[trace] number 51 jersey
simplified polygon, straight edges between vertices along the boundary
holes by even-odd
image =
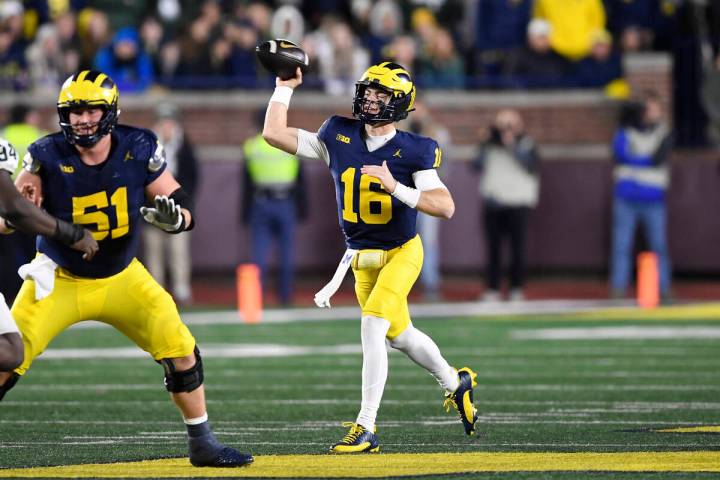
[[[372,152],[367,149],[364,136],[364,125],[361,121],[333,115],[319,129],[318,136],[326,145],[330,159],[329,166],[335,185],[339,221],[349,247],[355,249],[393,249],[415,237],[417,210],[406,205],[386,192],[377,178],[359,173],[362,165],[381,165],[385,161],[394,178],[406,186],[415,187],[412,174],[417,171],[440,167],[441,152],[436,141],[430,138],[399,130],[393,138],[380,148]]]
[[[146,203],[145,187],[159,176],[166,167],[163,150],[154,134],[148,130],[122,125],[118,125],[112,132],[112,146],[107,160],[99,165],[91,166],[82,162],[75,147],[67,142],[62,133],[55,133],[44,137],[32,144],[24,161],[24,168],[30,172],[39,175],[42,181],[43,207],[52,215],[64,220],[82,225],[90,231],[99,244],[99,251],[90,262],[83,260],[81,253],[48,237],[38,236],[37,249],[48,256],[61,267],[78,276],[93,278],[107,277],[118,273],[126,267],[137,253],[140,234],[140,207]]]

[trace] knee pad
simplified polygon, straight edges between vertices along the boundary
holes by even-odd
[[[164,383],[167,390],[172,393],[191,392],[202,385],[204,378],[202,361],[199,350],[196,345],[194,352],[196,362],[194,366],[187,370],[181,371],[177,371],[173,362],[171,359],[163,359],[160,361],[165,371]]]
[[[14,372],[13,372],[11,376],[6,381],[3,385],[0,385],[0,402],[4,398],[5,394],[11,389],[13,388],[20,378],[20,375]]]

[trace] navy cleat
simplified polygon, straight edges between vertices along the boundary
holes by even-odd
[[[459,385],[456,391],[447,395],[444,404],[445,410],[449,413],[452,406],[458,413],[462,422],[467,435],[476,435],[475,425],[478,419],[477,410],[473,403],[473,389],[477,384],[476,380],[477,374],[473,372],[470,368],[466,367],[458,369]]]
[[[378,440],[374,432],[371,432],[361,425],[350,422],[344,422],[342,427],[350,427],[348,434],[342,440],[331,447],[329,452],[336,453],[355,453],[370,452],[372,453],[379,452],[379,445]]]
[[[219,467],[224,468],[239,467],[251,464],[254,460],[252,455],[239,452],[231,447],[224,447],[212,460],[206,460],[194,459],[191,455],[190,460],[191,464],[196,467]]]

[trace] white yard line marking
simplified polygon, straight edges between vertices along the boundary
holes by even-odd
[[[617,327],[579,327],[557,328],[525,329],[511,331],[511,338],[518,340],[605,340],[612,339],[616,340],[661,339],[697,339],[710,340],[720,338],[720,327],[696,326],[679,326],[675,327],[657,326],[619,326]]]

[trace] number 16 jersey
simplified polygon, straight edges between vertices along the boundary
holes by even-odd
[[[334,115],[326,121],[318,132],[318,138],[324,142],[329,154],[329,167],[334,180],[340,225],[345,236],[348,247],[355,249],[390,249],[400,246],[415,237],[417,210],[406,205],[386,192],[378,179],[360,172],[363,165],[381,165],[385,161],[394,178],[400,183],[415,188],[413,173],[439,167],[441,159],[441,153],[436,141],[430,138],[399,130],[386,144],[371,153],[366,146],[364,135],[364,124],[360,121]]]

